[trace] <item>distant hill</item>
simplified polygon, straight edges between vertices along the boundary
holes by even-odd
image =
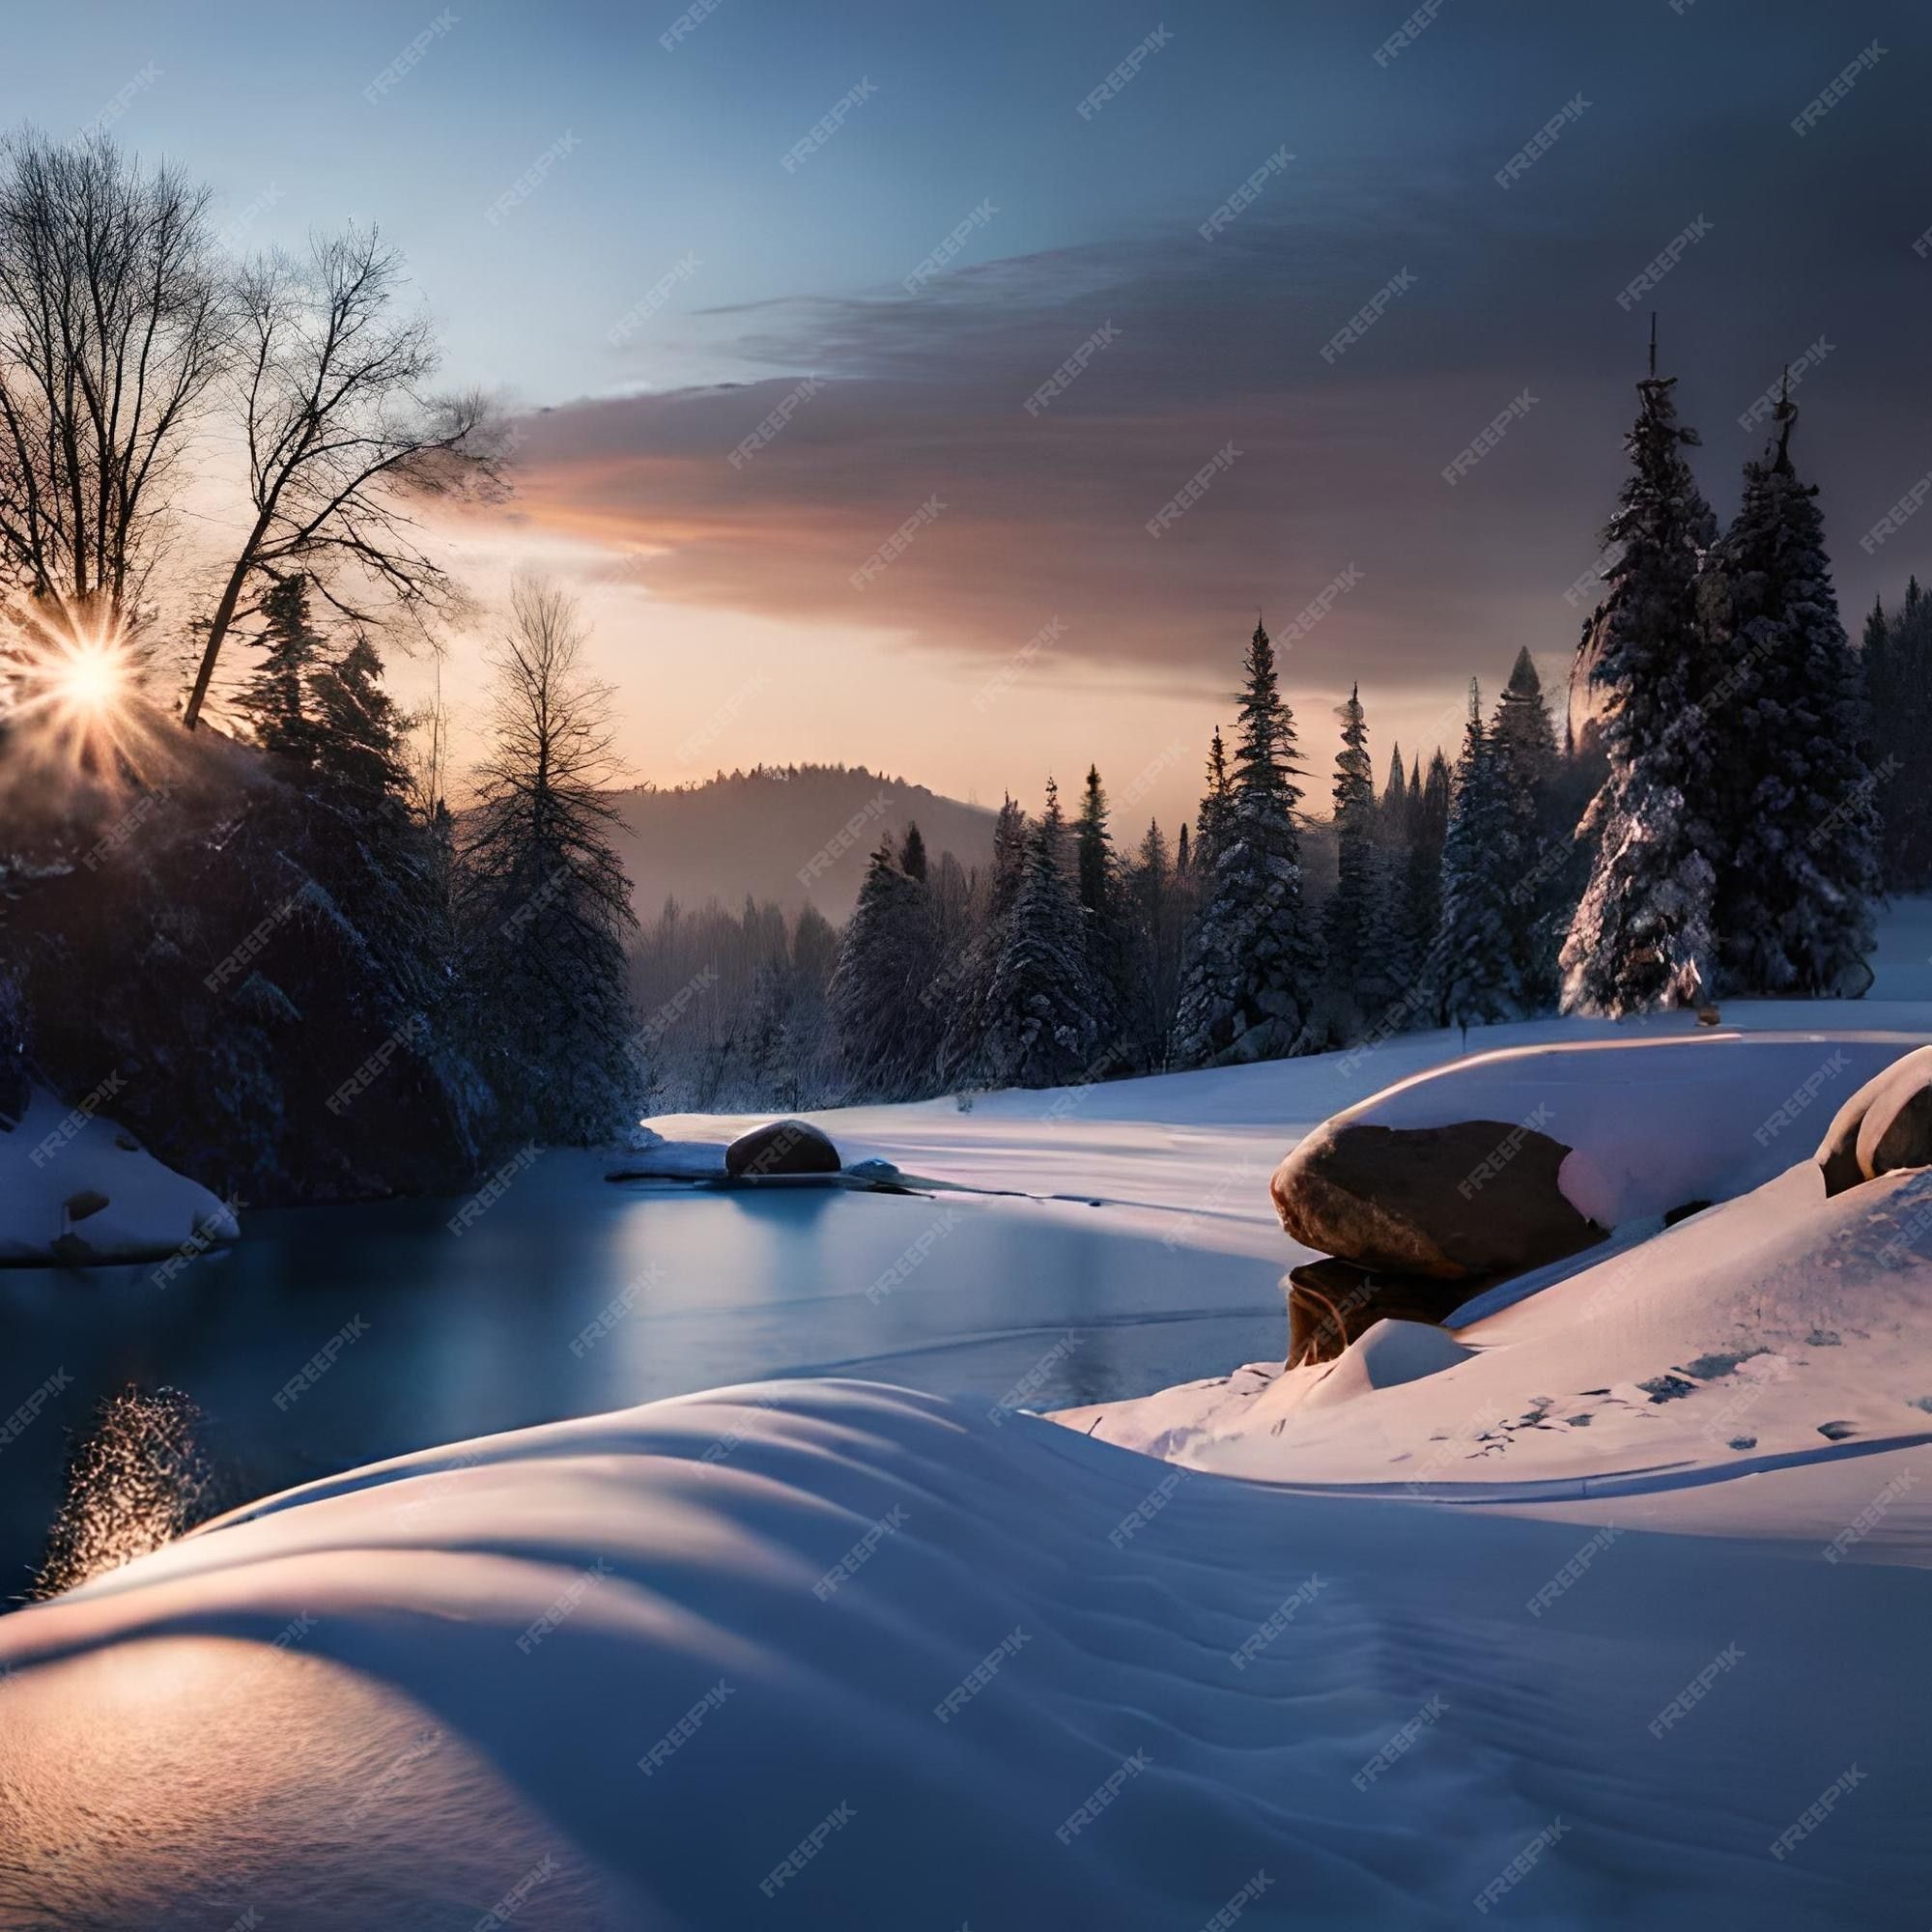
[[[990,860],[995,813],[864,769],[808,765],[762,768],[724,775],[700,786],[668,790],[641,788],[612,798],[623,819],[613,842],[632,879],[635,907],[641,921],[655,920],[668,895],[692,907],[713,898],[735,910],[748,895],[794,912],[809,902],[837,924],[853,910],[868,858],[888,830],[897,839],[915,820],[932,858],[949,849],[969,869]]]

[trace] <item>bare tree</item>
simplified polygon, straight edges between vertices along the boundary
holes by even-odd
[[[0,149],[0,582],[13,594],[121,623],[132,611],[165,543],[169,476],[223,366],[230,322],[206,221],[209,193],[168,166],[146,171],[101,133],[64,143],[29,131]]]
[[[252,521],[215,605],[184,722],[192,729],[200,716],[223,643],[236,624],[256,614],[255,593],[277,573],[299,567],[337,613],[365,626],[404,615],[421,622],[453,607],[458,586],[431,552],[412,512],[427,501],[496,485],[499,475],[492,415],[481,395],[435,396],[426,389],[440,358],[426,316],[402,310],[402,264],[371,229],[316,239],[302,263],[275,254],[251,265],[240,277],[236,409],[245,444]]]

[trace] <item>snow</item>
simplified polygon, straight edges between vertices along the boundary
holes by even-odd
[[[184,1250],[194,1254],[239,1235],[232,1209],[209,1190],[163,1166],[112,1122],[98,1113],[68,1107],[44,1089],[34,1088],[23,1117],[10,1128],[0,1115],[0,1263],[69,1264],[159,1260]],[[105,1196],[106,1205],[74,1218],[67,1205],[87,1194]]]
[[[1344,1106],[1405,1123],[1548,1108],[1617,1237],[1473,1301],[1450,1330],[1382,1322],[1334,1363],[1284,1373],[1277,1364],[1051,1418],[848,1380],[777,1381],[690,1396],[405,1457],[267,1499],[0,1626],[0,1924],[276,1923],[359,1927],[1113,1926],[1355,1925],[1919,1926],[1931,1872],[1932,1697],[1921,1659],[1932,1583],[1932,1171],[1902,1172],[1827,1199],[1810,1151],[1845,1093],[1932,1033],[1932,1012],[1903,986],[1887,1005],[1737,1008],[1715,1037],[1688,1024],[1541,1023],[1455,1036],[1281,1065],[817,1116],[847,1160],[890,1158],[912,1181],[1029,1196],[1040,1213],[1167,1232],[1178,1246],[1293,1261],[1266,1201],[1265,1177],[1301,1131]],[[715,1145],[751,1122],[656,1122],[669,1138]],[[1705,1193],[1719,1205],[1661,1231],[1662,1209]]]

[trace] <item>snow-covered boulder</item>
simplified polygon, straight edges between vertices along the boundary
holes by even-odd
[[[1346,1119],[1325,1123],[1290,1152],[1275,1171],[1270,1189],[1285,1232],[1305,1245],[1378,1270],[1455,1281],[1520,1271],[1564,1257],[1602,1238],[1604,1234],[1564,1196],[1557,1175],[1571,1149],[1528,1123],[1482,1119],[1420,1127],[1398,1127]]]
[[[1378,1273],[1339,1259],[1326,1258],[1293,1266],[1288,1276],[1289,1365],[1331,1360],[1380,1321],[1392,1320],[1410,1324],[1442,1322],[1470,1297],[1473,1284],[1466,1280],[1446,1281],[1427,1276]]]
[[[834,1143],[820,1129],[804,1121],[789,1119],[765,1124],[734,1140],[725,1151],[726,1173],[734,1179],[753,1179],[788,1175],[837,1174],[841,1162]]]
[[[1932,1047],[1923,1047],[1903,1056],[1858,1090],[1836,1114],[1815,1156],[1830,1194],[1898,1169],[1932,1165]]]
[[[80,1264],[157,1260],[179,1253],[193,1254],[237,1237],[240,1229],[231,1208],[208,1189],[165,1167],[126,1131],[84,1105],[71,1109],[44,1089],[35,1088],[23,1114],[10,1126],[0,1114],[0,1263]]]

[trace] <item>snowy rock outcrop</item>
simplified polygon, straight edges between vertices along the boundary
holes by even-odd
[[[753,1179],[777,1176],[835,1174],[840,1170],[840,1157],[830,1137],[805,1121],[790,1119],[768,1123],[737,1138],[725,1149],[725,1172],[734,1179]]]
[[[1932,1165],[1932,1046],[1908,1053],[1858,1090],[1836,1114],[1815,1156],[1831,1195],[1895,1170]]]
[[[1528,1124],[1475,1119],[1442,1126],[1399,1128],[1362,1122],[1328,1122],[1301,1142],[1277,1167],[1270,1188],[1284,1229],[1293,1239],[1375,1270],[1460,1281],[1541,1265],[1600,1240],[1605,1233],[1566,1200],[1557,1180],[1569,1148]]]
[[[12,1122],[0,1112],[0,1263],[81,1264],[160,1260],[178,1253],[194,1254],[237,1237],[239,1228],[231,1208],[207,1189],[165,1167],[121,1128],[94,1112],[87,1101],[71,1110],[44,1089],[34,1089],[23,1113]]]

